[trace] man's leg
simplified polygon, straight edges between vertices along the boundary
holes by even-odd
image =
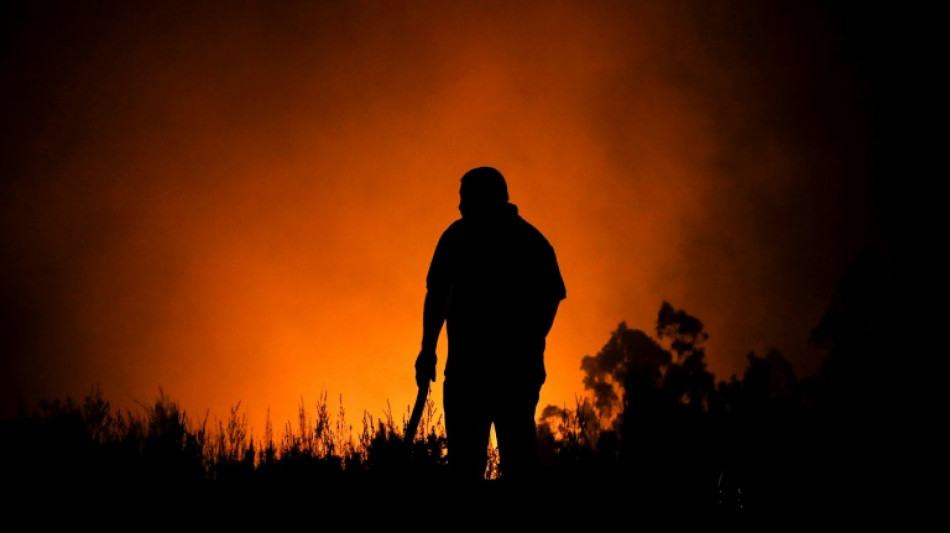
[[[495,428],[498,441],[501,476],[503,480],[517,481],[530,481],[537,474],[538,464],[536,423],[534,418],[539,397],[540,390],[522,385],[509,387],[502,396],[496,411]]]
[[[492,423],[485,400],[483,386],[476,386],[460,381],[446,379],[443,386],[443,394],[449,467],[454,479],[463,482],[475,482],[484,480],[488,461],[487,453]]]

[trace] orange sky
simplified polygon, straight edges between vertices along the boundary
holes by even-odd
[[[849,260],[858,250],[877,243],[879,215],[873,174],[874,94],[839,18],[816,7],[729,3],[581,2],[478,2],[220,3],[100,7],[23,3],[7,8],[3,60],[7,72],[0,222],[5,320],[2,397],[5,413],[19,400],[83,395],[96,384],[117,408],[153,403],[161,387],[195,418],[222,418],[239,400],[258,439],[269,407],[277,430],[326,391],[335,411],[340,397],[355,428],[364,409],[379,417],[389,401],[398,417],[414,398],[413,362],[419,347],[425,272],[439,234],[458,216],[458,179],[472,166],[493,165],[507,176],[512,201],[555,245],[568,291],[547,346],[548,379],[540,403],[571,404],[582,390],[580,360],[598,352],[620,321],[649,332],[663,299],[701,319],[707,327],[709,367],[720,380],[745,369],[746,353],[778,347],[802,375],[815,373],[819,359],[807,341]]]

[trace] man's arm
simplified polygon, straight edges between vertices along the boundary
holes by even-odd
[[[421,387],[435,380],[437,358],[436,353],[437,344],[445,320],[451,293],[451,286],[432,288],[427,291],[424,303],[423,316],[423,328],[422,347],[415,364],[417,384]]]

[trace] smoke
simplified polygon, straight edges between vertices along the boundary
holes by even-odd
[[[160,387],[193,409],[223,413],[240,401],[256,425],[270,406],[275,420],[293,419],[301,396],[313,399],[326,390],[371,411],[413,396],[412,361],[418,348],[425,271],[439,233],[457,216],[458,179],[470,167],[492,165],[507,175],[513,204],[549,237],[558,255],[569,293],[551,333],[542,404],[569,401],[582,386],[581,357],[602,344],[619,320],[643,330],[653,324],[657,304],[668,299],[704,321],[710,369],[723,379],[743,369],[746,353],[775,344],[804,375],[818,366],[806,343],[851,255],[877,238],[877,188],[869,181],[872,98],[838,12],[812,5],[575,2],[457,3],[112,4],[12,3],[4,8],[3,65],[9,80],[0,93],[4,115],[0,194],[3,402],[83,393],[99,382],[107,398],[149,401]]]

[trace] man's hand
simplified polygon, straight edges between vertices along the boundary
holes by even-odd
[[[422,350],[417,357],[415,364],[415,374],[416,382],[419,387],[427,387],[429,382],[434,382],[436,377],[436,370],[437,356],[434,350]]]

